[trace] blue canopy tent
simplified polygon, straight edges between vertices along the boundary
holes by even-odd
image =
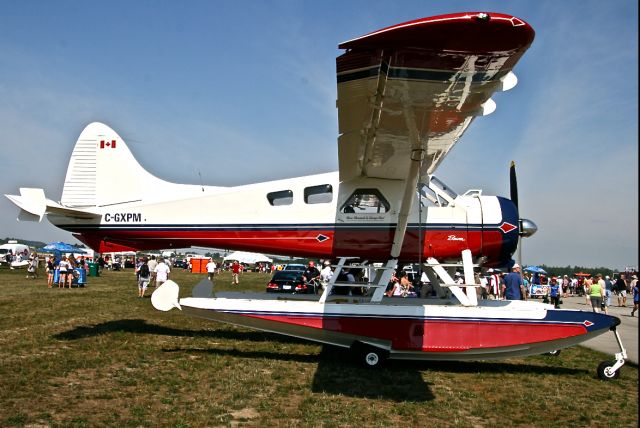
[[[524,270],[528,272],[546,275],[547,273],[545,270],[537,266],[528,266],[530,267],[526,267]]]
[[[82,249],[66,243],[62,242],[54,242],[48,244],[41,249],[42,251],[49,252],[49,251],[53,252],[57,251],[61,253],[87,254],[86,251]]]

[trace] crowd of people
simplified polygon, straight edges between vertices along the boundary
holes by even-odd
[[[608,312],[608,308],[615,302],[618,307],[627,307],[627,300],[632,298],[633,307],[631,317],[639,310],[638,275],[621,273],[613,278],[599,274],[593,276],[585,274],[578,275],[546,276],[527,272],[521,273],[521,267],[516,263],[508,274],[491,268],[475,274],[474,283],[482,285],[477,288],[478,299],[505,300],[526,300],[533,297],[539,297],[559,308],[563,297],[583,296],[594,312]],[[129,262],[134,265],[138,286],[138,297],[142,298],[150,285],[157,287],[168,280],[174,261],[151,255],[151,257],[140,257],[135,261],[100,256],[96,261],[100,272],[104,269],[120,270]],[[48,288],[71,288],[78,280],[82,270],[88,271],[88,263],[84,256],[76,257],[72,254],[59,257],[47,256],[44,261]],[[424,297],[435,296],[435,290],[424,271],[411,277],[405,269],[397,269],[393,274],[385,292],[387,297]],[[366,269],[344,266],[335,282],[343,285],[334,288],[333,294],[363,295],[367,293],[366,287],[357,284],[368,281]],[[309,261],[302,275],[304,282],[313,285],[314,290],[319,291],[327,285],[333,276],[332,262],[328,260],[321,260],[322,271],[318,269],[314,261]],[[238,261],[218,262],[210,258],[205,268],[210,281],[223,271],[231,271],[231,285],[239,285],[241,275],[249,268]],[[40,258],[36,252],[24,254],[8,254],[9,262],[19,259],[28,259],[27,278],[37,279]],[[284,267],[271,263],[257,263],[254,270],[261,273],[271,273]],[[465,280],[460,272],[454,274],[454,282],[463,286]],[[542,295],[535,295],[540,289],[544,290]],[[355,284],[350,287],[343,284]]]
[[[85,277],[88,267],[88,263],[84,256],[76,258],[72,253],[69,256],[63,255],[57,258],[54,256],[49,256],[45,257],[45,270],[47,277],[47,288],[53,288],[56,284],[58,288],[67,288],[71,289],[74,283],[78,284],[78,280]],[[78,285],[84,286],[84,282]],[[37,270],[37,261],[35,264]],[[37,272],[35,276],[37,279]]]

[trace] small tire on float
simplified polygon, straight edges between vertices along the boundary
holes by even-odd
[[[560,355],[561,351],[562,350],[558,350],[560,349],[556,350],[550,351],[544,354],[544,355],[556,357]]]
[[[597,370],[598,377],[602,380],[610,380],[619,378],[620,374],[620,368],[614,372],[609,371],[616,363],[616,361],[604,361],[599,364]]]
[[[382,367],[388,358],[389,354],[387,350],[373,346],[360,342],[354,342],[350,348],[357,363],[367,368],[375,369]]]

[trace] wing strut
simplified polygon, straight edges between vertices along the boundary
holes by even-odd
[[[415,114],[413,110],[410,106],[412,105],[408,88],[405,87],[401,98],[403,107],[405,120],[411,145],[411,162],[404,184],[404,190],[400,209],[398,216],[391,253],[391,257],[395,259],[399,257],[404,239],[408,222],[409,213],[414,201],[422,164],[425,157],[427,142],[426,138],[423,142],[418,129]],[[422,123],[428,123],[428,120],[422,120]]]

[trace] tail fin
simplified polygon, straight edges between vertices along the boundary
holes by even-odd
[[[155,194],[167,197],[178,195],[184,197],[202,190],[201,186],[175,184],[164,181],[147,172],[136,160],[123,139],[113,130],[105,124],[95,122],[90,124],[83,130],[76,143],[68,167],[61,199],[61,204],[66,207],[87,208],[142,201]]]

